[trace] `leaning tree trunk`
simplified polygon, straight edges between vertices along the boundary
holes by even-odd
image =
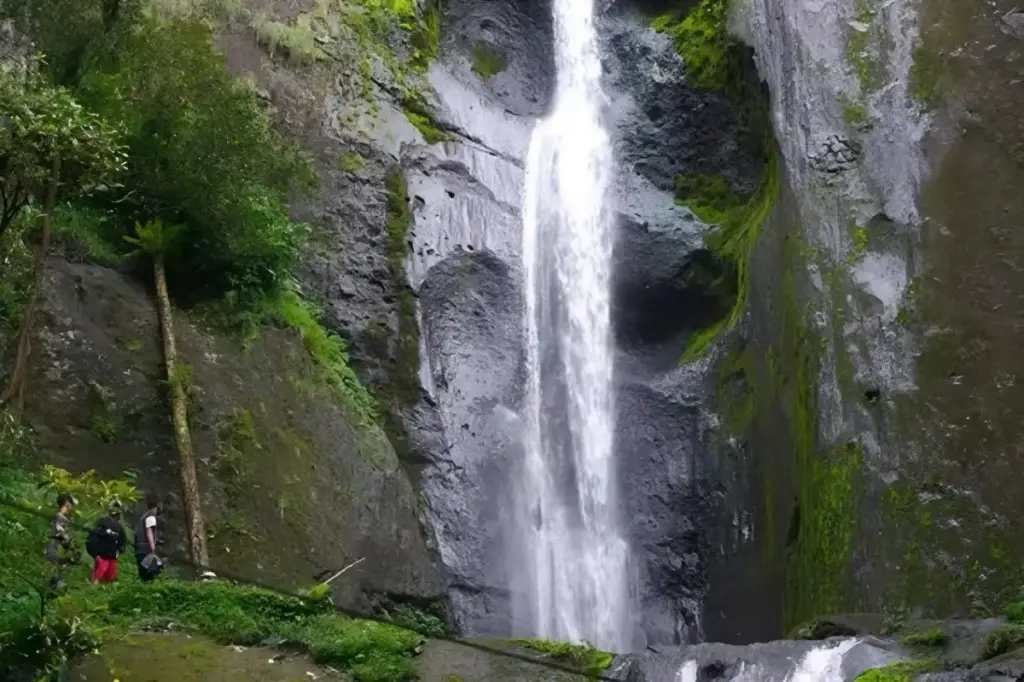
[[[180,458],[181,472],[191,562],[198,568],[208,568],[208,557],[194,453],[188,423],[186,390],[176,373],[177,359],[172,313],[167,288],[163,255],[157,252],[153,257],[153,262],[158,311],[160,319],[174,430]]]
[[[49,251],[52,226],[52,216],[55,205],[61,170],[61,161],[59,155],[55,155],[52,161],[51,172],[44,203],[44,212],[42,218],[42,234],[34,265],[34,282],[20,328],[17,352],[8,385],[0,396],[0,405],[13,399],[18,410],[24,410],[24,392],[31,348],[31,337],[35,316],[40,301],[45,265],[45,259]]]

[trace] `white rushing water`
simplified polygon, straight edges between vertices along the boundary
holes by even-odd
[[[807,652],[791,670],[768,670],[760,665],[741,663],[736,674],[731,678],[730,682],[843,682],[842,668],[843,658],[849,650],[857,644],[857,639],[848,639],[835,644],[828,644],[816,647]],[[678,669],[675,682],[697,682],[698,665],[696,661],[691,660],[686,662]]]
[[[604,99],[591,0],[553,0],[557,78],[553,112],[535,127],[528,155],[523,213],[523,256],[525,273],[526,327],[529,369],[525,461],[517,490],[519,545],[515,559],[519,597],[518,628],[537,636],[586,641],[612,651],[628,651],[631,645],[632,617],[628,546],[621,535],[615,502],[613,361],[609,297],[612,226],[605,202],[613,165],[610,140],[600,121]]]

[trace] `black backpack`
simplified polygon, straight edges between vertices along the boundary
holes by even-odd
[[[86,550],[90,557],[94,558],[101,557],[116,557],[121,548],[119,542],[122,538],[123,531],[119,532],[115,525],[102,518],[89,533],[86,540]]]
[[[97,526],[88,533],[85,546],[87,554],[94,559],[101,555],[104,548],[104,532],[102,528]]]

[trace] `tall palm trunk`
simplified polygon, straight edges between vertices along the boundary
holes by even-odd
[[[0,405],[14,399],[18,411],[24,409],[24,392],[31,348],[31,334],[40,299],[45,268],[45,260],[49,251],[52,228],[52,215],[54,211],[61,170],[61,160],[59,155],[55,155],[52,161],[50,177],[44,202],[44,212],[42,216],[42,234],[34,265],[34,280],[28,303],[22,319],[16,356],[8,385],[0,396]]]
[[[177,360],[172,312],[167,287],[163,253],[152,254],[158,308],[164,349],[165,363],[170,393],[172,417],[179,456],[190,554],[191,561],[198,567],[206,568],[209,564],[194,453],[188,424],[186,388],[176,374]]]

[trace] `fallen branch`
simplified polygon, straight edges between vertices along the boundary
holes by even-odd
[[[366,558],[361,558],[346,566],[331,577],[322,583],[322,585],[327,585],[337,578],[345,572],[356,565],[362,562]]]

